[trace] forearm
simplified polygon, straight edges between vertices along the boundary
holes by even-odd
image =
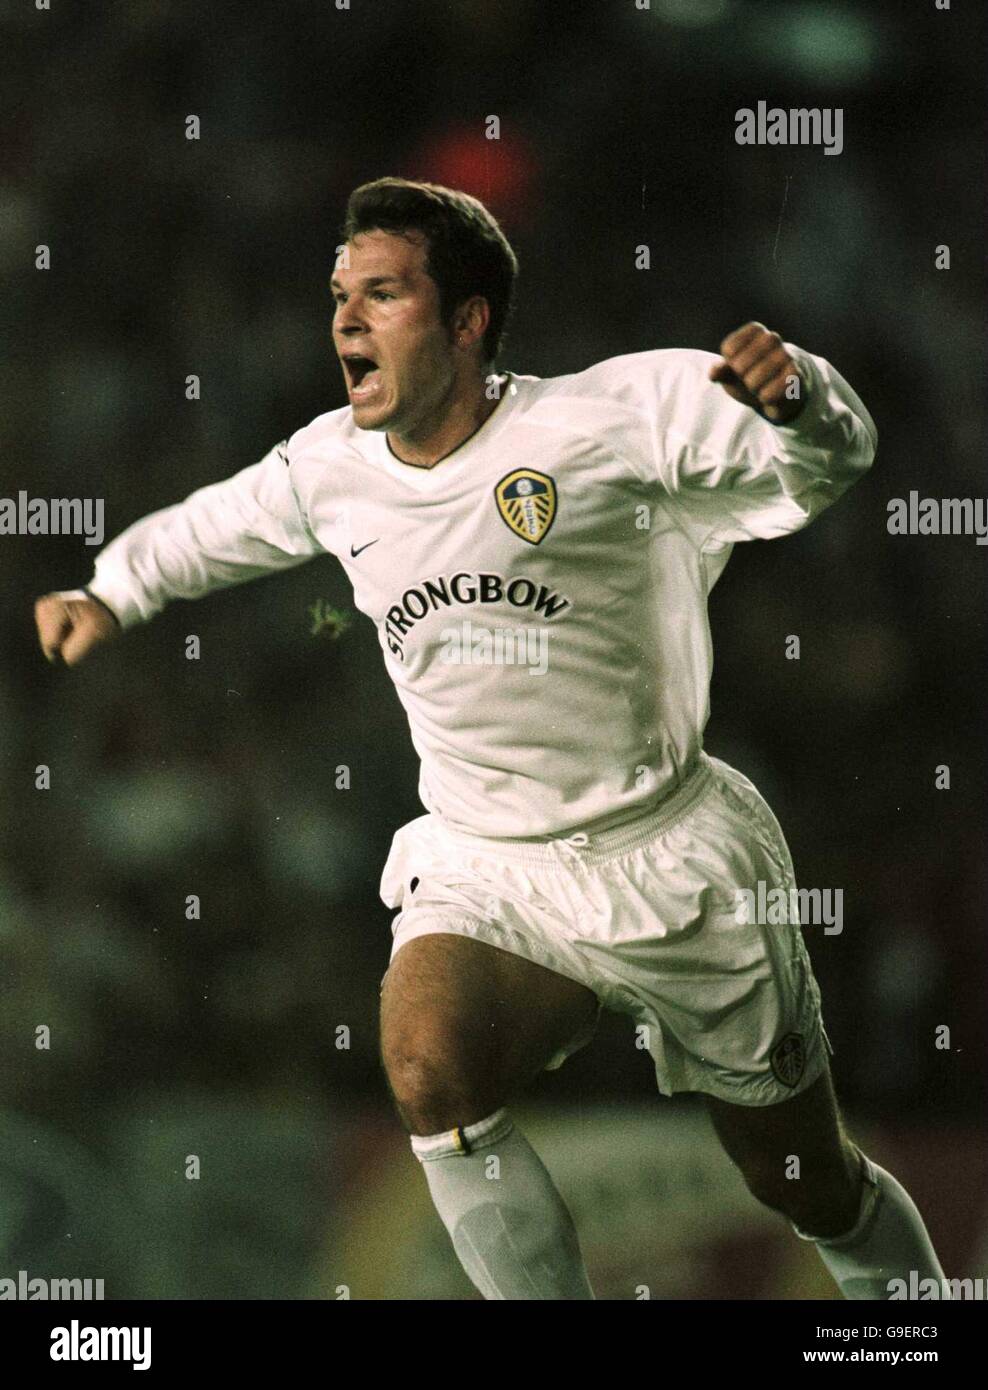
[[[95,575],[87,586],[93,597],[106,605],[125,628],[151,618],[173,599],[196,599],[214,590],[297,565],[322,550],[309,530],[291,487],[283,457],[274,452],[230,479],[200,488],[181,503],[153,512],[126,529],[96,556]]]
[[[744,365],[744,347],[739,363],[703,356],[710,364],[702,386],[691,372],[681,371],[665,412],[661,469],[667,488],[703,549],[755,538],[767,539],[800,530],[847,490],[871,465],[878,441],[875,425],[859,397],[829,362],[762,330],[769,362]],[[783,394],[796,379],[802,405],[796,414],[786,408],[785,419],[768,418],[770,408],[780,413],[789,403]]]
[[[877,429],[864,404],[840,373],[828,361],[787,342],[786,348],[799,368],[802,383],[800,388],[804,403],[799,413],[788,423],[775,423],[772,427],[779,433],[781,453],[786,459],[812,467],[842,491],[871,465],[877,446]]]

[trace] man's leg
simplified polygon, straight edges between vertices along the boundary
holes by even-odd
[[[793,1098],[771,1106],[745,1107],[705,1095],[713,1125],[730,1158],[738,1165],[750,1191],[761,1202],[787,1216],[799,1236],[814,1242],[823,1261],[847,1299],[889,1299],[888,1282],[895,1277],[909,1280],[909,1271],[916,1270],[919,1278],[945,1279],[918,1209],[896,1179],[865,1157],[844,1131],[828,1067],[817,1081]],[[799,1177],[788,1176],[794,1157],[799,1159]]]
[[[439,933],[413,938],[398,950],[385,977],[381,998],[381,1055],[396,1107],[412,1138],[412,1146],[425,1171],[432,1198],[466,1272],[487,1299],[591,1299],[593,1295],[586,1276],[572,1219],[543,1165],[504,1107],[548,1062],[596,1017],[597,997],[586,987],[512,954],[461,935]]]

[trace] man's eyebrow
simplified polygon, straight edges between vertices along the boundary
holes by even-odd
[[[372,288],[384,284],[394,284],[399,285],[403,283],[403,277],[391,275],[367,276],[360,283],[366,288]],[[330,284],[331,288],[343,289],[342,285],[335,275],[331,279]]]

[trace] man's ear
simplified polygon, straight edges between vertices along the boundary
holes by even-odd
[[[453,324],[452,341],[458,345],[462,345],[464,335],[469,333],[474,336],[476,343],[482,341],[490,322],[490,310],[488,302],[484,296],[474,295],[460,305],[453,316]]]

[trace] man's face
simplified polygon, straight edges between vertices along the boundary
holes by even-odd
[[[425,426],[450,398],[454,384],[454,355],[449,333],[440,318],[439,288],[426,271],[426,238],[414,232],[407,237],[374,230],[357,235],[347,246],[350,264],[344,268],[339,259],[331,283],[336,306],[333,324],[334,342],[344,373],[355,422],[359,428],[411,434]]]

